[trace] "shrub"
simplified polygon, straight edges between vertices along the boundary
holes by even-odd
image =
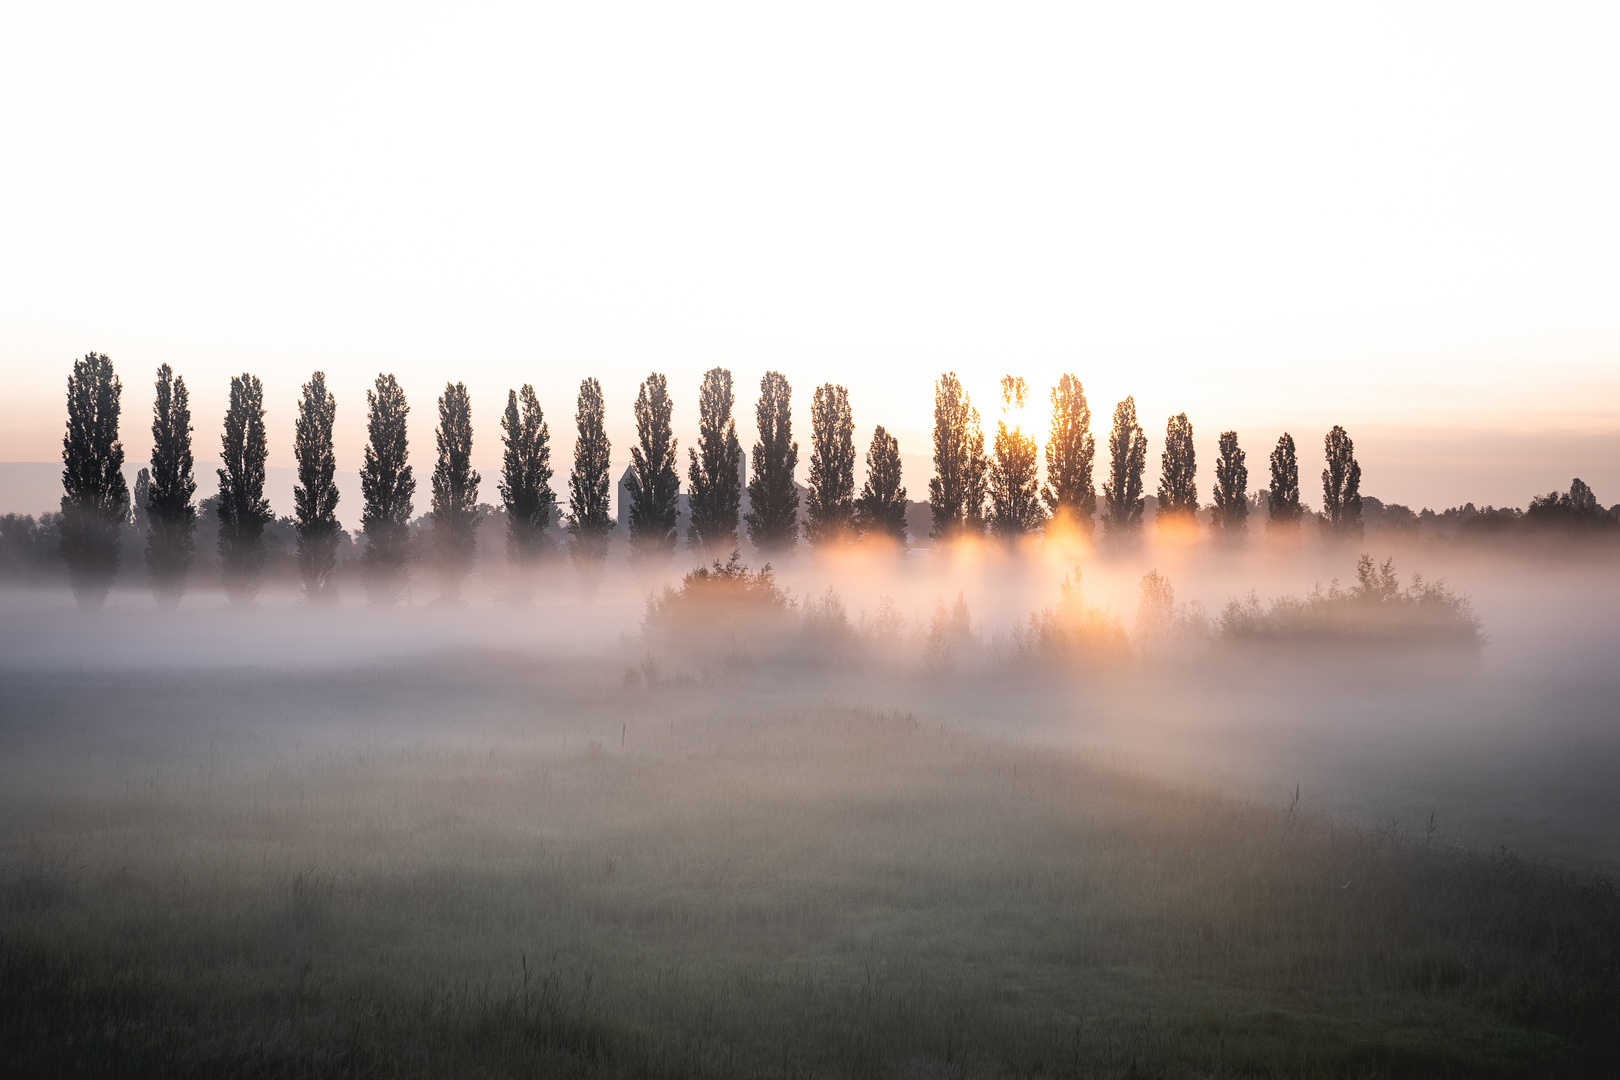
[[[680,587],[666,586],[648,599],[643,626],[648,637],[678,652],[692,654],[741,649],[744,642],[752,649],[779,644],[791,628],[790,616],[796,605],[788,592],[777,584],[769,563],[755,572],[741,562],[735,551],[726,563],[715,561],[711,567],[700,567],[684,575]]]

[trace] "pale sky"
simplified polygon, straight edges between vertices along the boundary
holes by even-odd
[[[1166,416],[1186,410],[1196,427],[1205,499],[1219,430],[1240,431],[1256,488],[1277,433],[1292,430],[1311,477],[1326,427],[1343,422],[1356,438],[1367,493],[1412,504],[1513,503],[1582,475],[1608,504],[1620,500],[1620,6],[1610,4],[780,5],[5,5],[0,28],[0,461],[45,461],[59,456],[65,378],[76,355],[109,352],[126,383],[124,440],[133,464],[148,456],[152,369],[167,360],[191,385],[201,461],[214,460],[229,375],[252,370],[268,387],[273,465],[288,466],[297,386],[322,367],[339,399],[339,469],[358,467],[366,388],[379,370],[396,372],[412,399],[415,464],[430,470],[435,395],[453,378],[474,391],[477,454],[492,498],[506,388],[533,381],[549,414],[562,483],[579,379],[603,379],[617,461],[627,458],[635,384],[652,369],[670,376],[683,448],[695,435],[697,381],[716,363],[736,372],[745,445],[760,373],[779,368],[795,385],[800,442],[807,456],[809,393],[823,380],[849,386],[862,450],[875,422],[898,432],[905,453],[926,454],[935,375],[960,371],[992,429],[998,376],[1024,374],[1038,403],[1063,370],[1086,383],[1101,443],[1114,402],[1134,393],[1156,463]],[[913,498],[926,492],[927,473],[907,469]]]

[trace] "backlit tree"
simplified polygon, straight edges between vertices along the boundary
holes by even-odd
[[[363,502],[362,525],[365,541],[362,563],[368,600],[377,604],[394,604],[403,596],[408,577],[411,552],[410,522],[416,485],[408,457],[407,423],[409,408],[402,389],[392,374],[379,374],[374,389],[367,392],[368,414],[368,440],[361,472]]]
[[[1144,506],[1143,487],[1147,441],[1138,421],[1133,397],[1127,397],[1116,406],[1109,442],[1110,454],[1109,476],[1104,485],[1104,524],[1110,538],[1120,541],[1127,541],[1139,535]]]
[[[812,408],[812,447],[806,503],[806,539],[814,545],[841,541],[853,536],[855,504],[854,477],[855,451],[853,439],[854,427],[846,387],[825,383],[815,391]]]
[[[294,519],[297,532],[297,561],[305,600],[311,603],[336,602],[336,590],[331,578],[335,571],[341,527],[335,513],[340,497],[335,481],[335,457],[333,441],[335,398],[327,388],[323,371],[316,371],[302,388],[295,425],[294,454],[297,467],[297,482],[294,489]]]
[[[1095,440],[1090,430],[1091,414],[1082,384],[1070,374],[1064,374],[1051,392],[1051,430],[1045,452],[1047,479],[1042,498],[1055,524],[1060,528],[1076,528],[1088,537],[1093,531],[1097,497],[1093,482]]]
[[[246,603],[253,599],[261,587],[265,554],[263,530],[273,516],[264,492],[267,450],[262,383],[257,377],[247,373],[231,379],[229,402],[222,434],[222,467],[217,470],[219,489],[217,513],[219,524],[218,544],[224,588],[231,603]]]
[[[464,383],[447,384],[438,402],[440,424],[436,429],[437,461],[431,478],[432,496],[430,514],[434,558],[442,581],[441,599],[452,602],[459,600],[461,587],[474,564],[477,549],[476,535],[481,516],[477,506],[481,475],[470,466],[473,438],[470,397]]]
[[[697,447],[689,450],[689,546],[707,556],[722,557],[737,548],[742,486],[742,453],[733,418],[734,396],[731,371],[716,366],[705,374],[699,391],[699,427]]]
[[[672,405],[665,375],[652,373],[642,382],[634,406],[638,442],[631,449],[631,467],[625,479],[625,488],[629,500],[628,524],[632,555],[635,559],[665,562],[673,553],[677,538],[679,479],[675,466],[677,459],[677,443],[672,432]]]
[[[875,429],[866,457],[867,475],[860,495],[856,501],[856,525],[862,536],[886,537],[901,545],[907,541],[907,492],[901,482],[902,472],[897,439],[879,425]]]
[[[147,529],[144,556],[152,591],[160,604],[173,607],[183,594],[189,569],[194,558],[197,509],[194,500],[196,488],[188,392],[183,378],[175,376],[169,364],[162,364],[157,371],[152,427],[153,446],[145,502]]]
[[[90,353],[76,363],[68,379],[68,414],[63,443],[63,492],[59,525],[60,552],[67,566],[74,595],[82,608],[100,609],[118,571],[121,554],[121,534],[130,514],[130,495],[122,471],[124,453],[118,434],[122,387],[106,354]]]
[[[992,529],[998,535],[1008,540],[1040,530],[1045,519],[1039,489],[1037,444],[1033,438],[1024,434],[1016,419],[1013,428],[1007,426],[1007,413],[1021,414],[1026,403],[1027,389],[1023,378],[1008,375],[1002,379],[1003,416],[999,421],[988,476]]]
[[[752,476],[748,491],[751,508],[746,517],[749,539],[761,552],[770,553],[791,548],[797,541],[798,492],[793,480],[798,458],[798,447],[791,437],[791,386],[781,373],[771,371],[762,378],[756,411],[758,438],[753,451]]]

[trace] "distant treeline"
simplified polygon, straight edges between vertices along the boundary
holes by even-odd
[[[292,436],[297,472],[293,513],[277,520],[264,496],[267,446],[262,383],[250,373],[231,378],[216,496],[197,504],[188,388],[166,363],[157,369],[150,462],[129,491],[119,431],[121,384],[107,355],[93,353],[76,362],[69,377],[61,511],[53,516],[0,518],[0,573],[20,579],[64,571],[82,605],[100,606],[119,571],[133,531],[150,586],[161,603],[177,604],[196,561],[199,525],[211,533],[223,585],[232,602],[249,602],[261,588],[272,553],[290,547],[304,594],[312,603],[333,600],[340,551],[355,542],[339,523],[333,440],[335,400],[319,371],[303,386]],[[820,547],[870,541],[903,547],[909,541],[898,441],[880,424],[866,452],[867,479],[856,491],[854,427],[847,389],[826,383],[812,394],[808,487],[795,485],[800,450],[792,432],[791,385],[778,371],[761,378],[750,469],[736,431],[732,375],[717,366],[700,381],[698,446],[688,449],[684,493],[666,376],[649,374],[633,403],[636,437],[621,484],[631,560],[667,564],[682,540],[704,560],[737,550],[740,531],[766,557],[805,543]],[[406,395],[392,374],[380,374],[370,391],[360,497],[359,560],[364,591],[373,603],[397,602],[416,562],[434,567],[445,599],[455,600],[474,563],[479,525],[493,510],[504,518],[506,559],[518,571],[562,552],[553,525],[560,525],[571,562],[591,581],[606,558],[616,521],[610,510],[610,451],[601,385],[591,378],[580,383],[565,511],[554,487],[549,427],[532,385],[510,390],[501,419],[503,454],[498,508],[479,502],[482,478],[471,466],[473,429],[468,388],[449,382],[440,396],[429,512],[414,524],[416,481],[409,459]],[[1002,414],[988,452],[981,417],[954,372],[935,381],[934,473],[927,488],[932,540],[988,537],[1005,542],[1067,533],[1128,547],[1143,533],[1148,442],[1130,396],[1115,406],[1100,491],[1090,408],[1081,381],[1066,373],[1050,393],[1051,423],[1042,482],[1037,442],[1009,419],[1026,405],[1026,382],[1010,375],[1001,381]],[[1241,543],[1252,513],[1263,515],[1268,531],[1288,535],[1310,518],[1331,536],[1353,540],[1371,515],[1386,528],[1420,527],[1426,519],[1456,517],[1458,530],[1488,534],[1529,525],[1599,531],[1620,526],[1582,481],[1533,501],[1527,511],[1466,507],[1436,515],[1363,498],[1353,441],[1339,425],[1325,435],[1321,511],[1301,502],[1296,442],[1285,431],[1270,454],[1270,485],[1251,494],[1245,455],[1233,430],[1221,433],[1211,503],[1201,507],[1191,421],[1184,412],[1167,420],[1154,520],[1160,531],[1186,537],[1205,529],[1217,544]]]

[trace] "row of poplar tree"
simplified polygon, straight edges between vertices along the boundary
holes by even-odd
[[[1091,534],[1098,514],[1091,415],[1080,381],[1065,374],[1051,393],[1052,419],[1045,486],[1039,483],[1035,440],[1002,419],[988,455],[980,418],[954,372],[935,383],[934,464],[929,493],[933,538],[946,540],[988,532],[1011,540],[1054,524]],[[731,372],[717,366],[699,385],[699,446],[688,451],[688,544],[707,556],[735,550],[741,524],[758,550],[770,555],[797,544],[801,532],[789,382],[777,371],[761,378],[747,512],[742,514],[743,474]],[[93,353],[76,362],[69,378],[60,544],[75,592],[83,603],[100,605],[116,575],[131,505],[118,430],[122,386],[107,355]],[[856,494],[853,422],[846,388],[828,383],[815,390],[803,538],[816,546],[874,537],[905,543],[907,498],[896,438],[878,425],[865,457],[868,476]],[[383,373],[368,392],[367,442],[361,472],[363,581],[372,602],[393,602],[402,596],[414,556],[411,529],[416,483],[408,457],[406,396],[393,375]],[[159,602],[177,603],[193,560],[197,517],[191,418],[185,381],[165,363],[157,371],[150,468],[139,470],[134,497],[148,520],[144,563]],[[224,587],[234,602],[250,599],[259,589],[265,556],[263,530],[274,517],[264,493],[267,442],[261,381],[246,373],[232,379],[218,471],[218,544]],[[340,539],[333,434],[335,400],[318,371],[302,388],[295,426],[297,564],[308,599],[331,600]],[[510,391],[502,418],[503,470],[497,485],[507,520],[507,557],[518,566],[532,564],[557,549],[550,527],[557,516],[548,425],[532,385]],[[471,466],[473,432],[468,389],[458,381],[441,394],[426,552],[454,599],[475,557],[481,476]],[[667,561],[678,545],[678,456],[666,377],[655,372],[642,383],[634,407],[637,436],[625,482],[632,558]],[[610,451],[601,385],[590,377],[581,383],[575,414],[577,433],[563,524],[571,557],[587,572],[604,562],[615,521],[610,511]],[[1125,542],[1141,531],[1147,441],[1129,397],[1115,408],[1101,518],[1108,537]],[[1158,521],[1195,526],[1199,507],[1191,424],[1183,412],[1168,422],[1158,497]],[[1348,436],[1336,426],[1326,439],[1325,518],[1334,529],[1359,528],[1359,471]],[[1218,535],[1236,537],[1247,527],[1247,470],[1234,431],[1221,435],[1211,522]],[[1285,433],[1272,453],[1268,516],[1273,527],[1296,526],[1302,514],[1294,440]],[[1001,382],[1005,409],[1025,407],[1026,383],[1010,375]]]

